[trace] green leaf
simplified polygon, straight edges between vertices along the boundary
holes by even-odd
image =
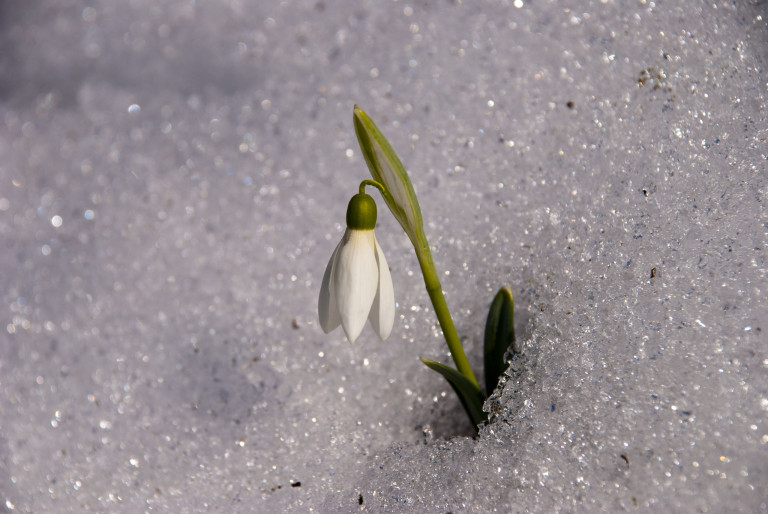
[[[505,285],[497,293],[492,303],[487,317],[484,340],[484,366],[486,385],[486,390],[489,396],[497,386],[500,376],[504,373],[506,366],[504,356],[508,348],[513,344],[515,339],[514,328],[514,303],[512,291]]]
[[[482,409],[484,401],[484,396],[481,390],[474,384],[457,370],[449,366],[433,361],[421,358],[422,362],[431,369],[439,373],[447,380],[454,390],[459,398],[474,427],[477,431],[477,426],[487,419],[487,415]]]
[[[373,178],[385,187],[387,194],[383,195],[389,208],[415,246],[426,244],[420,207],[413,187],[405,168],[387,140],[372,120],[355,104],[353,118],[356,135],[366,162]]]

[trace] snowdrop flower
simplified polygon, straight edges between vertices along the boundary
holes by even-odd
[[[391,275],[386,260],[374,234],[377,212],[376,205],[372,197],[363,192],[354,196],[349,203],[346,216],[347,228],[341,241],[336,248],[326,268],[321,287],[318,305],[320,325],[326,334],[341,324],[348,340],[352,343],[358,338],[368,318],[372,327],[383,341],[390,335],[394,320],[395,304]]]

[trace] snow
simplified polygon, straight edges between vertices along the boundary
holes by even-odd
[[[0,4],[0,390],[0,510],[28,512],[106,511],[323,512],[381,511],[466,512],[768,511],[768,306],[766,12],[756,3],[666,1],[364,2],[131,1],[108,3],[43,0]],[[376,234],[392,270],[398,312],[391,338],[382,343],[369,327],[352,346],[340,330],[325,336],[317,323],[317,298],[324,268],[343,231],[346,203],[368,175],[351,123],[355,102],[376,121],[410,171],[449,306],[476,373],[481,373],[481,336],[488,305],[499,286],[509,283],[515,295],[519,355],[487,403],[492,418],[476,437],[448,383],[419,363],[418,356],[450,362],[411,246],[381,200]]]

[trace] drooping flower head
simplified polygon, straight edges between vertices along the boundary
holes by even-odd
[[[326,334],[341,324],[349,341],[354,342],[360,334],[368,318],[380,339],[385,339],[390,335],[394,320],[394,294],[391,276],[384,255],[379,246],[374,234],[377,213],[376,204],[372,197],[360,192],[349,201],[346,217],[347,228],[341,241],[336,248],[326,268],[320,291],[318,306],[320,325]]]

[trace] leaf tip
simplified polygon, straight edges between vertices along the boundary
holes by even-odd
[[[504,285],[499,290],[492,301],[487,318],[484,339],[484,355],[486,390],[489,395],[497,387],[499,379],[504,372],[507,364],[503,359],[509,347],[515,350],[514,317],[514,304],[513,293],[508,286]]]
[[[353,113],[353,118],[358,119],[367,118],[367,116],[365,112],[356,104],[354,104]]]
[[[513,300],[513,293],[510,287],[506,285],[505,285],[500,288],[498,293],[496,294],[501,294],[507,297],[511,300]]]

